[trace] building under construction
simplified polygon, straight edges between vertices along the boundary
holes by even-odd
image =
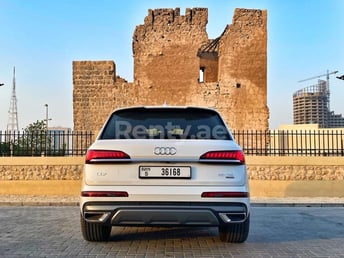
[[[293,110],[294,124],[318,124],[320,128],[333,128],[344,127],[344,119],[341,114],[334,114],[334,111],[331,112],[329,107],[330,102],[329,81],[321,80],[319,79],[317,84],[299,90],[293,94]]]

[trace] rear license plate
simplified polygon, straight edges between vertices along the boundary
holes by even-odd
[[[185,179],[190,179],[191,177],[191,167],[189,166],[140,166],[139,169],[139,177],[142,178],[171,178],[176,179],[174,178]]]

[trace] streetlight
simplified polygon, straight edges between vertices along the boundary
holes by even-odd
[[[46,120],[45,118],[46,122],[46,131],[48,131],[48,104],[45,104],[46,112]]]
[[[344,75],[336,77],[337,79],[344,80]]]
[[[50,118],[49,120],[48,109],[48,104],[43,105],[45,106],[46,112],[46,120],[45,118],[46,124],[46,133],[45,148],[45,153],[47,156],[48,152],[48,140],[49,142],[48,137],[48,121],[53,119]]]
[[[48,111],[48,104],[43,105],[45,106],[46,110],[46,120],[45,118],[46,124],[46,131],[48,131],[48,121],[53,119],[49,118]]]
[[[4,86],[4,83],[0,83],[0,86]]]

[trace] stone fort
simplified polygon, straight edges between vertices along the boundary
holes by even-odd
[[[136,26],[133,36],[132,45],[134,64],[134,75],[133,82],[129,82],[116,74],[116,64],[112,61],[73,61],[73,108],[74,130],[85,130],[97,133],[112,110],[120,107],[144,105],[181,105],[204,106],[213,108],[220,112],[231,130],[267,130],[269,113],[267,105],[267,10],[235,9],[231,24],[227,25],[221,35],[215,39],[208,39],[206,28],[208,17],[208,8],[187,8],[182,16],[179,8],[174,9],[159,9],[149,10],[143,24]]]

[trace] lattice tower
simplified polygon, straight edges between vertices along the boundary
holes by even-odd
[[[16,89],[15,72],[15,68],[14,66],[13,73],[13,85],[10,103],[10,107],[8,113],[9,114],[8,116],[7,131],[11,131],[12,132],[17,131],[19,130],[18,121],[17,104]]]

